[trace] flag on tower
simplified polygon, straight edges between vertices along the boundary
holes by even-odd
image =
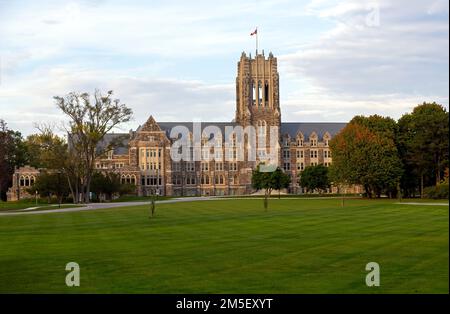
[[[256,34],[257,34],[257,27],[250,35],[252,36]]]

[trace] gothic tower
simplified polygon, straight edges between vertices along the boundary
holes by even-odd
[[[277,69],[277,59],[270,52],[267,60],[263,53],[257,54],[255,58],[249,57],[243,52],[238,63],[238,72],[236,80],[236,113],[235,122],[244,127],[251,126],[255,127],[257,140],[256,147],[256,163],[262,162],[267,165],[271,164],[276,166],[280,164],[280,143],[279,145],[281,120],[279,100],[279,75]],[[249,163],[248,169],[254,168],[255,164]],[[275,145],[271,144],[274,136],[275,141]],[[277,129],[277,133],[273,132],[273,128]],[[265,142],[260,142],[262,138]]]
[[[257,54],[255,58],[249,57],[243,52],[237,66],[238,70],[236,81],[236,114],[235,121],[242,126],[253,125],[256,127],[261,123],[265,123],[267,127],[274,126],[280,126],[281,120],[279,101],[279,75],[277,69],[277,60],[271,52],[266,60],[264,54]]]

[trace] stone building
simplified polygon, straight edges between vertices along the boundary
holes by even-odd
[[[8,189],[7,196],[7,201],[14,201],[25,198],[30,198],[35,196],[31,194],[27,190],[33,185],[40,173],[41,172],[37,169],[29,166],[25,166],[17,169],[13,175],[12,186]]]
[[[157,122],[152,116],[134,131],[118,134],[108,134],[100,145],[106,145],[121,138],[120,144],[97,160],[96,168],[103,171],[115,171],[120,174],[122,182],[136,184],[136,195],[148,195],[152,194],[185,196],[190,195],[239,195],[252,193],[251,180],[252,171],[264,158],[268,151],[272,150],[275,161],[283,170],[291,176],[291,185],[287,192],[292,193],[303,193],[302,188],[298,184],[298,179],[303,169],[310,165],[323,164],[328,167],[332,161],[331,152],[328,145],[330,139],[344,127],[346,123],[322,123],[282,122],[279,95],[279,74],[277,68],[277,59],[271,52],[267,58],[264,54],[258,54],[253,58],[243,52],[237,65],[236,90],[236,106],[235,119],[231,122],[201,122],[200,159],[175,161],[171,156],[171,149],[178,138],[171,137],[174,130],[179,128],[187,130],[188,141],[195,137],[195,127],[193,122]],[[232,134],[230,139],[226,138],[226,127],[253,127],[257,135],[257,142],[250,142],[248,134],[241,138],[241,142],[236,143],[236,136]],[[213,148],[201,146],[210,140],[207,130],[210,126],[221,132],[221,140],[217,138]],[[248,146],[256,150],[256,160],[249,160]],[[36,169],[27,168],[20,171],[24,175],[35,175]],[[243,147],[244,160],[237,158],[237,151]],[[10,199],[16,199],[14,185],[10,190]],[[276,133],[276,144],[270,143],[270,136]],[[202,159],[204,154],[213,156],[212,160]],[[191,155],[196,144],[190,143]],[[266,138],[265,143],[260,143],[259,138]],[[359,192],[358,188],[353,188],[351,192]],[[216,157],[221,154],[222,160]]]

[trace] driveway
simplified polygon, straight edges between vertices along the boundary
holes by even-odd
[[[130,206],[150,205],[151,201],[134,201],[132,202],[103,203],[90,203],[85,206],[81,207],[55,209],[41,210],[43,211],[36,210],[30,211],[30,209],[25,209],[8,212],[0,212],[0,216],[25,215],[53,213],[84,211],[100,209],[105,209]],[[156,201],[157,204],[168,203],[188,202],[197,201],[204,201],[218,199],[224,199],[218,197],[210,196],[208,197],[198,197],[176,198],[173,199]]]

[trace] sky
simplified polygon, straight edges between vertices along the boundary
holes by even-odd
[[[158,121],[231,121],[235,113],[235,81],[238,61],[242,52],[255,54],[255,38],[249,35],[258,26],[259,50],[268,55],[270,51],[277,57],[280,77],[280,99],[282,122],[347,122],[355,115],[379,114],[397,119],[420,103],[436,101],[449,109],[449,5],[447,0],[350,0],[332,1],[328,0],[292,1],[284,0],[170,1],[112,1],[106,0],[44,1],[0,0],[0,119],[4,119],[10,128],[21,131],[25,135],[37,132],[34,125],[43,122],[59,124],[65,118],[54,103],[53,96],[63,96],[72,91],[93,93],[95,89],[114,91],[114,95],[134,111],[134,119],[116,131],[127,131],[144,123],[151,114]]]

